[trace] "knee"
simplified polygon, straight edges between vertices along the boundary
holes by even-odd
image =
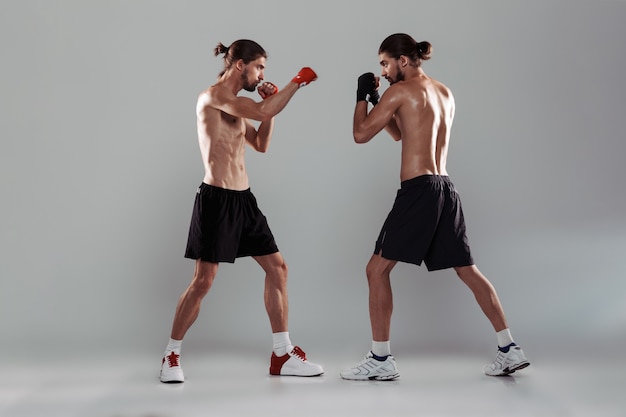
[[[466,266],[462,267],[456,267],[454,268],[457,275],[462,281],[466,281],[470,279],[470,278],[474,273],[472,266]]]
[[[469,266],[459,267],[455,268],[456,273],[461,280],[474,291],[479,290],[492,290],[493,286],[485,276],[478,269],[474,264]]]
[[[288,277],[288,266],[284,261],[278,265],[276,269],[276,271],[280,278],[286,281]]]
[[[456,275],[462,280],[460,281],[465,281],[465,279],[469,276],[469,272],[467,269],[467,267],[456,267],[458,268],[454,268],[454,272],[456,272]]]
[[[190,286],[192,291],[199,295],[203,297],[207,294],[211,287],[215,277],[215,273],[212,273],[208,271],[202,272],[195,272],[192,282]]]
[[[378,267],[373,262],[369,262],[365,270],[368,283],[376,282],[376,281],[380,280],[383,275]]]
[[[275,281],[282,283],[286,283],[288,276],[288,265],[283,261],[277,263],[273,265],[271,269],[267,272],[268,277],[270,277]]]

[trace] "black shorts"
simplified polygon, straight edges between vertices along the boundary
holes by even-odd
[[[420,265],[423,260],[429,271],[474,264],[470,251],[460,198],[449,176],[423,175],[402,182],[392,209],[383,226],[376,244],[374,253],[388,259]]]
[[[241,191],[230,190],[202,183],[198,189],[195,199],[185,254],[185,258],[198,259],[210,262],[226,262],[233,263],[237,257],[270,255],[279,251],[265,217],[258,208],[256,199],[249,189]]]

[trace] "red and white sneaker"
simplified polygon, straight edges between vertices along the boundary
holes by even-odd
[[[163,357],[162,361],[162,365],[160,374],[160,378],[161,382],[166,383],[180,383],[184,382],[184,376],[182,368],[180,364],[180,355],[173,351]]]
[[[294,376],[318,376],[324,373],[322,366],[308,361],[305,353],[300,347],[295,346],[292,351],[280,357],[273,353],[272,353],[269,371],[271,375]]]

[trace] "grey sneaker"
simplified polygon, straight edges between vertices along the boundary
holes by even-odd
[[[394,380],[400,376],[393,356],[389,355],[382,361],[375,358],[372,352],[370,351],[361,362],[354,367],[349,369],[343,370],[340,373],[341,378],[348,380],[380,380],[378,381]]]
[[[525,368],[530,365],[530,363],[525,356],[521,348],[514,343],[513,343],[503,348],[498,346],[498,351],[496,359],[492,364],[485,366],[484,371],[486,375],[493,376],[502,376],[511,374],[518,370]]]

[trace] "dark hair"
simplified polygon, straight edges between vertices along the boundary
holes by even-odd
[[[428,41],[417,42],[409,35],[401,33],[397,33],[389,36],[382,42],[379,48],[379,54],[383,53],[387,54],[395,59],[399,59],[401,55],[408,57],[413,62],[420,66],[422,60],[430,60],[432,47]]]
[[[220,72],[219,77],[221,77],[234,63],[240,59],[242,59],[245,64],[255,60],[260,57],[268,58],[265,50],[257,43],[251,40],[245,39],[241,39],[232,43],[231,45],[227,47],[220,42],[214,49],[214,55],[224,54],[224,69]]]

